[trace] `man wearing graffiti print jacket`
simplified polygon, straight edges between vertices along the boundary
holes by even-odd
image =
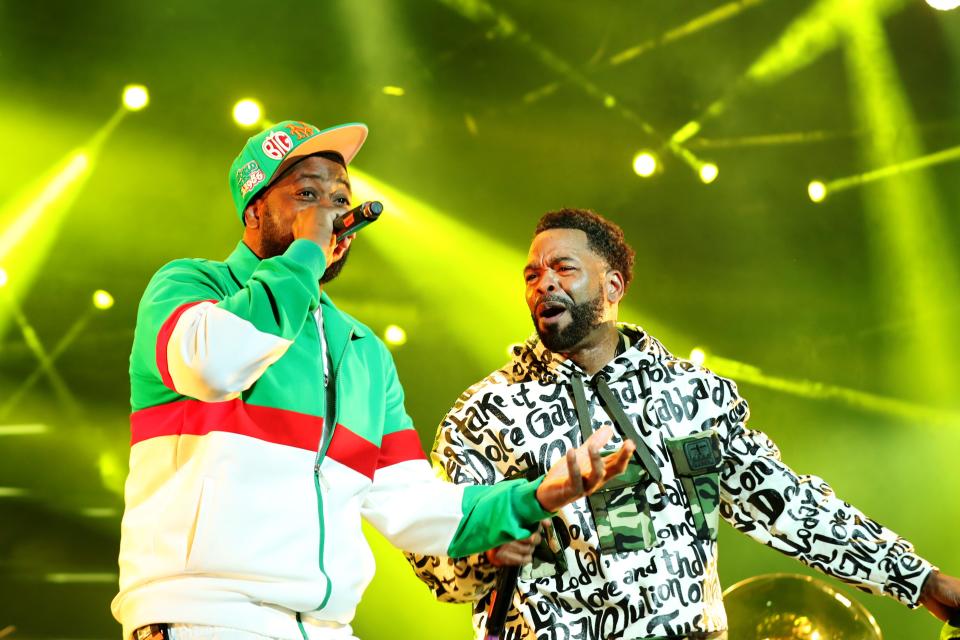
[[[612,424],[619,440],[635,442],[637,449],[626,472],[605,489],[562,509],[542,543],[513,542],[486,553],[454,558],[409,554],[410,565],[441,601],[475,601],[473,623],[481,638],[499,566],[523,564],[502,637],[514,640],[725,638],[726,622],[717,570],[717,530],[720,516],[750,537],[865,591],[892,596],[912,608],[921,603],[942,620],[960,606],[960,580],[941,574],[914,551],[910,543],[838,498],[822,478],[798,475],[782,462],[776,445],[765,435],[746,427],[749,409],[732,382],[690,362],[675,358],[654,338],[638,327],[617,323],[617,307],[631,279],[633,253],[618,227],[589,210],[563,210],[545,215],[538,224],[525,270],[526,298],[538,334],[513,350],[513,360],[467,390],[442,422],[432,454],[435,467],[455,484],[493,484],[509,478],[534,476],[597,429]]]

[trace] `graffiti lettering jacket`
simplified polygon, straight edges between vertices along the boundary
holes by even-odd
[[[586,376],[575,364],[547,351],[535,336],[514,349],[513,361],[465,391],[440,426],[432,454],[435,469],[455,484],[493,484],[508,478],[539,473],[584,438],[573,393],[579,376],[592,430],[608,422],[631,431],[659,468],[659,481],[639,464],[622,486],[568,506],[553,518],[554,534],[521,574],[503,637],[512,639],[635,638],[707,636],[727,628],[717,569],[716,527],[720,517],[755,540],[864,591],[891,596],[913,608],[932,565],[915,554],[910,543],[839,498],[821,477],[797,474],[781,461],[779,449],[765,434],[746,428],[749,410],[734,383],[688,361],[673,357],[658,341],[635,326],[619,326],[631,345],[593,376]],[[474,627],[480,636],[497,573],[481,554],[454,559],[409,553],[408,558],[419,578],[443,601],[474,602]],[[618,425],[612,402],[620,405],[629,425]]]

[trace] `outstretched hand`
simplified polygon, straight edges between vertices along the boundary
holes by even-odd
[[[608,456],[600,456],[600,449],[612,438],[613,430],[611,426],[605,426],[591,434],[589,439],[576,449],[568,451],[564,461],[559,461],[550,468],[536,493],[537,499],[546,511],[555,512],[564,506],[598,490],[605,484],[625,471],[635,447],[632,441],[625,441],[619,450]]]
[[[960,579],[955,577],[943,574],[935,570],[930,575],[924,584],[919,601],[921,605],[928,609],[934,616],[943,621],[947,621],[951,615],[956,615],[960,608]]]

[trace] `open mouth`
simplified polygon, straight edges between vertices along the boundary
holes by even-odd
[[[549,322],[557,319],[567,311],[567,307],[561,303],[557,302],[546,302],[540,304],[538,315],[540,319]]]

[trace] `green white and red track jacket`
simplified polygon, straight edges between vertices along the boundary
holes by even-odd
[[[397,547],[422,553],[462,556],[530,535],[544,513],[534,495],[539,482],[520,481],[497,487],[463,487],[439,481],[431,471],[404,405],[404,397],[390,353],[371,330],[337,309],[317,284],[325,268],[324,252],[310,240],[296,240],[283,255],[262,261],[241,242],[226,261],[178,260],[161,268],[149,283],[140,305],[131,358],[132,441],[120,554],[120,590],[111,607],[127,638],[139,626],[154,623],[189,623],[233,627],[283,639],[342,637],[374,572],[373,556],[360,529],[363,517]],[[330,397],[325,391],[320,326],[327,341]]]

